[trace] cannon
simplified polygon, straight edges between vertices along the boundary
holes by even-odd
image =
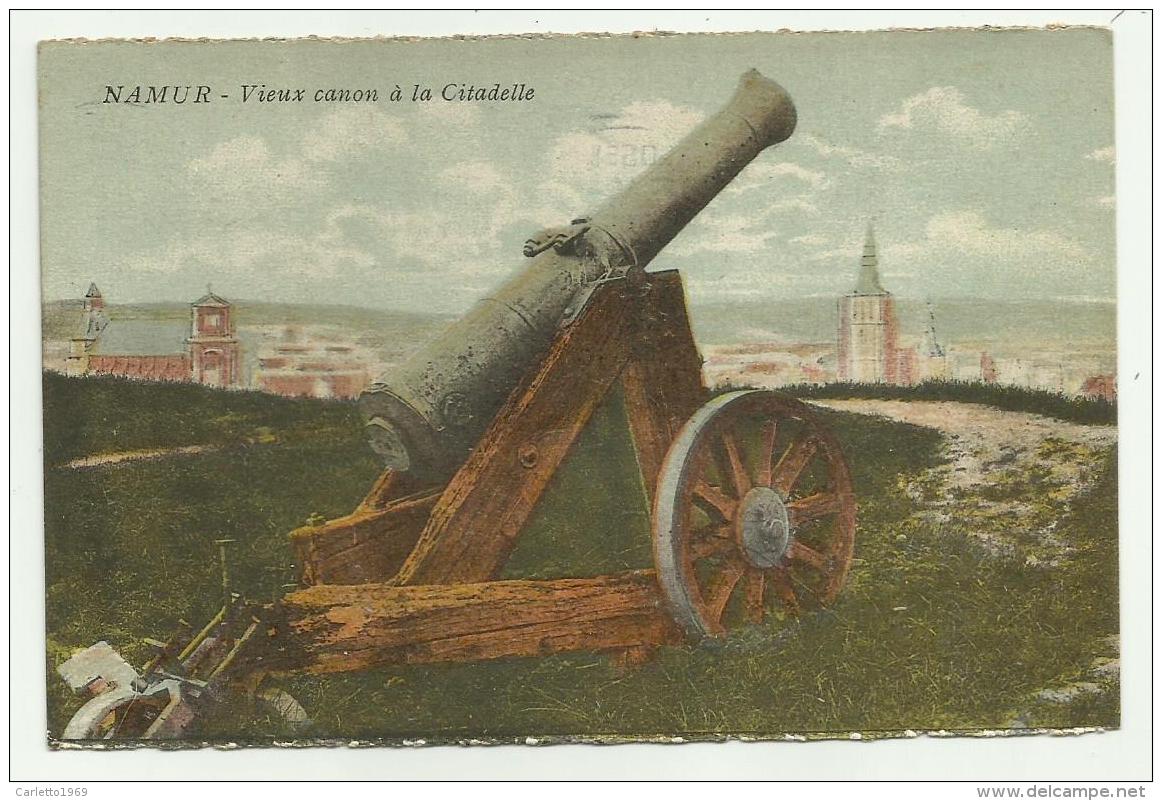
[[[789,138],[796,124],[795,107],[783,88],[752,70],[743,76],[738,90],[725,108],[699,126],[622,191],[590,215],[573,220],[569,227],[543,232],[527,241],[524,251],[533,261],[405,363],[383,376],[362,394],[360,401],[372,445],[390,467],[445,478],[460,466],[524,371],[551,343],[563,317],[585,302],[579,291],[604,278],[644,269],[657,253],[764,148]]]
[[[295,587],[273,603],[257,603],[228,590],[220,613],[196,633],[188,626],[153,644],[158,654],[139,672],[101,642],[60,667],[73,689],[93,696],[72,719],[66,739],[180,737],[204,706],[231,693],[259,699],[293,721],[307,720],[301,706],[269,684],[283,674],[362,670],[380,665],[525,657],[579,650],[605,652],[626,666],[646,661],[657,646],[714,637],[772,615],[791,617],[833,602],[846,580],[854,546],[856,507],[850,474],[840,444],[808,405],[770,391],[711,392],[705,385],[678,272],[644,269],[678,232],[764,149],[791,136],[796,120],[795,106],[783,88],[752,70],[743,75],[733,99],[614,197],[587,216],[528,238],[525,267],[415,355],[371,384],[358,400],[370,443],[385,469],[350,515],[290,532],[299,572]],[[599,576],[535,580],[498,577],[553,478],[600,405],[615,394],[630,436],[651,516],[653,567]]]

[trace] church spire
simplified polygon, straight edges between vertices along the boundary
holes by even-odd
[[[933,308],[929,300],[927,307],[929,320],[924,337],[924,348],[928,356],[934,358],[941,358],[945,356],[945,350],[938,340],[935,327],[935,320]]]
[[[855,289],[855,294],[870,295],[885,294],[878,275],[878,262],[875,239],[872,225],[869,221],[858,280]]]
[[[82,308],[87,313],[93,311],[101,311],[104,307],[104,300],[102,295],[95,282],[91,282],[89,288],[82,301]]]

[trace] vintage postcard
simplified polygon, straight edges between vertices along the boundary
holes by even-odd
[[[762,740],[1107,730],[1120,726],[1119,554],[1113,51],[1109,28],[316,40],[42,41],[38,54],[48,735],[51,746]]]

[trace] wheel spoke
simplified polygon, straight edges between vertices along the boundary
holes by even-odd
[[[721,436],[722,442],[728,458],[731,472],[732,481],[736,495],[740,500],[751,489],[751,482],[743,460],[741,448],[733,433],[725,432]]]
[[[704,597],[706,607],[712,621],[720,621],[733,592],[744,572],[744,566],[740,560],[730,560],[715,574],[709,583]]]
[[[802,472],[814,455],[818,446],[813,436],[797,437],[780,459],[774,470],[772,486],[786,497],[794,486]]]
[[[840,507],[838,494],[833,493],[816,493],[788,503],[787,508],[790,515],[790,523],[794,527],[829,516],[839,511]]]
[[[709,484],[704,480],[700,480],[694,487],[692,491],[693,501],[706,512],[715,514],[725,522],[731,521],[737,509],[738,502],[728,496],[718,488]]]
[[[756,485],[770,487],[772,483],[774,453],[774,449],[777,430],[777,426],[775,420],[767,420],[762,425],[760,433],[760,450],[756,480]]]
[[[800,611],[800,605],[798,599],[790,582],[789,575],[785,569],[778,569],[774,574],[771,582],[777,596],[781,601],[788,612],[792,614],[797,615]]]
[[[794,562],[805,564],[825,574],[830,573],[830,560],[821,553],[797,540],[792,543],[789,553],[790,559]]]
[[[696,533],[689,547],[689,554],[692,561],[708,557],[724,551],[735,544],[725,531],[725,527],[705,529]]]
[[[762,572],[753,568],[747,570],[744,583],[746,619],[751,623],[759,623],[763,620],[764,611],[763,600],[765,584],[765,579]]]

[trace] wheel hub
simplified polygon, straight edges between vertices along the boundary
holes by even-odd
[[[736,534],[742,553],[751,566],[761,569],[769,569],[780,565],[790,546],[793,536],[786,506],[780,494],[771,488],[760,486],[751,489],[742,500],[736,522]]]

